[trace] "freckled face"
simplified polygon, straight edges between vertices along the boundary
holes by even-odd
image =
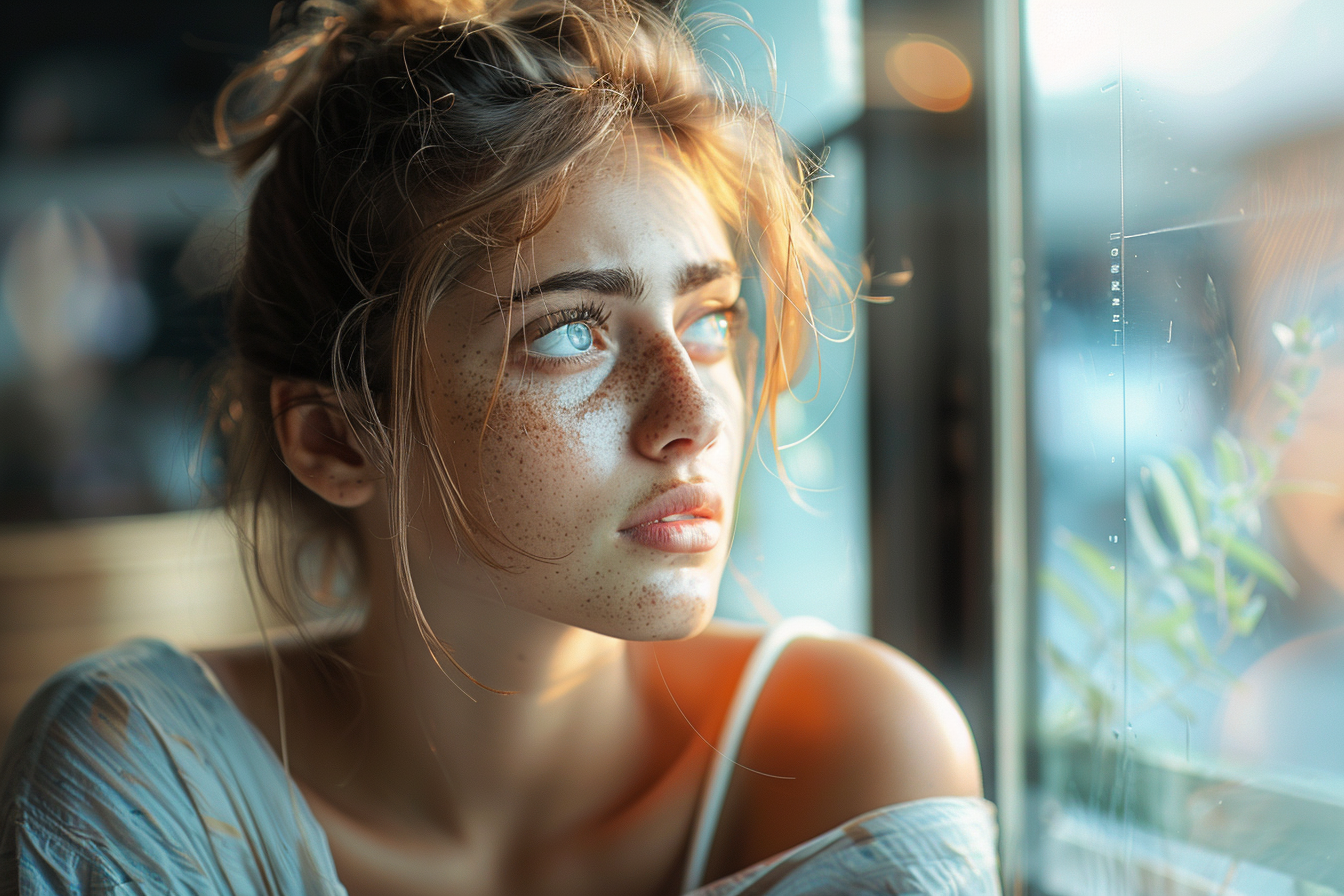
[[[630,140],[577,184],[547,228],[436,307],[430,322],[428,386],[440,440],[472,509],[521,551],[491,549],[511,570],[495,573],[452,549],[447,529],[430,533],[436,576],[447,599],[487,599],[615,637],[643,640],[680,638],[696,633],[711,617],[726,556],[743,440],[745,400],[733,361],[733,340],[745,324],[736,269],[726,232],[697,183],[675,163]],[[506,358],[496,402],[488,410],[503,352]]]

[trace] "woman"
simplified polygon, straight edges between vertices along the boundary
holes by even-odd
[[[707,893],[996,892],[991,822],[970,735],[952,699],[912,662],[879,643],[794,622],[770,632],[711,623],[744,455],[763,413],[751,413],[742,371],[754,369],[740,282],[755,275],[765,302],[761,399],[766,414],[800,365],[809,323],[807,292],[835,280],[806,211],[806,168],[792,164],[768,115],[709,83],[675,17],[615,0],[462,7],[407,0],[370,11],[314,1],[278,8],[276,45],[225,89],[214,118],[218,144],[244,172],[263,159],[231,323],[236,360],[221,403],[229,453],[229,494],[258,590],[300,617],[348,592],[364,603],[358,627],[287,643],[187,657],[158,642],[138,642],[76,664],[45,686],[17,724],[5,758],[0,893],[677,893],[723,877]]]

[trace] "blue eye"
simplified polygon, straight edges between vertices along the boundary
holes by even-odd
[[[593,345],[593,332],[590,324],[582,322],[572,322],[561,325],[530,342],[527,348],[530,353],[550,357],[575,357],[588,351]]]
[[[730,327],[729,311],[720,311],[702,316],[683,331],[682,340],[687,346],[715,352],[723,351],[728,347]]]

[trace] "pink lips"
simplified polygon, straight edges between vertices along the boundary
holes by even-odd
[[[722,500],[715,489],[704,483],[683,483],[670,488],[640,507],[620,525],[619,534],[642,545],[671,553],[696,553],[714,549],[722,535]]]

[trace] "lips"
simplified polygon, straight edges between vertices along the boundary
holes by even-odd
[[[710,550],[716,546],[722,534],[722,499],[713,487],[703,483],[683,483],[666,490],[641,506],[620,525],[619,535],[649,548],[675,553],[692,553]]]

